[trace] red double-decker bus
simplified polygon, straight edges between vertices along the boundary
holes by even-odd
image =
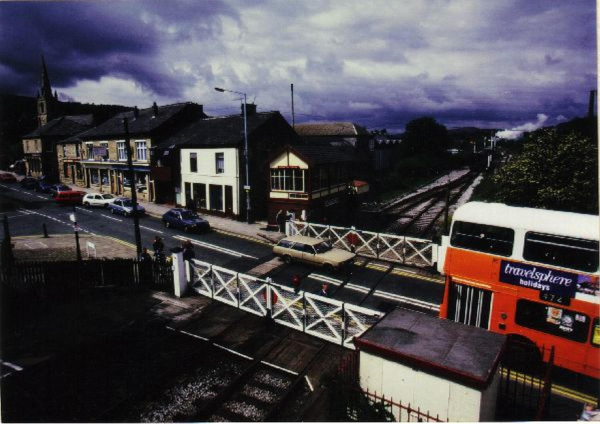
[[[450,235],[443,237],[439,251],[438,270],[447,277],[440,317],[504,334],[539,347],[554,347],[555,354],[554,361],[555,365],[598,379],[600,375],[600,334],[599,311],[600,306],[599,275],[599,244],[600,222],[598,216],[509,206],[502,204],[471,202],[458,208],[454,214]]]

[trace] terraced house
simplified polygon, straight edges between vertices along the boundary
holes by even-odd
[[[194,103],[183,103],[159,106],[155,103],[152,107],[140,110],[136,108],[132,111],[118,114],[102,124],[80,134],[75,138],[65,141],[65,155],[74,149],[66,146],[80,142],[79,151],[83,176],[82,182],[85,187],[95,188],[99,191],[129,197],[134,182],[138,195],[140,201],[154,201],[172,197],[173,188],[169,181],[160,182],[153,178],[153,168],[163,168],[160,157],[153,157],[153,148],[186,124],[206,117],[202,106]],[[126,145],[127,139],[131,148],[134,174],[133,181],[129,178]],[[124,122],[126,118],[128,126],[127,132]],[[156,172],[157,175],[164,175],[164,172]]]

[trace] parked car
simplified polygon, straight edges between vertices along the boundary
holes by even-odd
[[[58,204],[65,205],[77,205],[81,204],[83,198],[86,192],[80,191],[76,191],[70,190],[72,191],[61,191],[56,193],[53,198]]]
[[[84,197],[82,202],[84,206],[88,207],[93,206],[97,206],[106,207],[115,201],[116,197],[110,194],[102,193],[87,193]]]
[[[50,183],[44,180],[38,180],[37,183],[36,187],[34,189],[39,192],[44,193],[51,193],[51,191],[53,184]]]
[[[66,185],[62,184],[53,184],[50,189],[50,193],[53,197],[59,192],[64,192],[73,191],[72,188]]]
[[[0,173],[0,182],[5,183],[13,183],[17,182],[17,180],[15,176],[13,174],[9,173]]]
[[[125,216],[130,216],[133,212],[134,206],[132,201],[128,198],[116,198],[113,202],[108,204],[108,209],[110,209],[111,213],[116,214],[121,214]],[[145,209],[141,205],[137,204],[135,208],[136,208],[138,215],[142,215],[145,214]]]
[[[29,177],[25,177],[20,181],[20,185],[24,188],[29,189],[34,189],[38,186],[38,182],[35,178]]]
[[[299,235],[283,238],[274,246],[273,251],[275,255],[279,256],[287,263],[294,261],[299,261],[323,267],[330,270],[337,270],[351,265],[354,261],[355,253],[350,252],[332,247],[329,241]]]
[[[162,220],[166,228],[178,228],[182,229],[186,232],[203,231],[207,231],[211,228],[209,222],[199,216],[195,212],[185,209],[175,208],[168,211],[162,216]]]

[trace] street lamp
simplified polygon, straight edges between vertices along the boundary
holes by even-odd
[[[244,105],[243,109],[244,125],[244,156],[245,160],[246,182],[244,189],[246,193],[247,223],[252,223],[251,210],[250,191],[251,189],[249,171],[249,161],[247,125],[247,105],[246,100],[247,98],[246,93],[215,87],[215,90],[219,92],[229,92],[241,95],[243,96]]]

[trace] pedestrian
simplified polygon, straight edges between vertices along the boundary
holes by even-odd
[[[292,286],[293,284],[295,294],[299,294],[298,293],[300,289],[301,280],[299,275],[298,274],[294,274],[292,278]]]
[[[144,247],[140,256],[139,260],[142,262],[151,262],[152,259],[146,247]]]
[[[195,258],[195,254],[194,250],[193,245],[190,240],[187,240],[182,243],[183,253],[183,260],[188,261],[194,258]]]
[[[164,248],[164,244],[161,237],[157,235],[158,236],[155,236],[152,246],[155,256],[158,253],[162,253],[162,252]]]
[[[279,229],[279,232],[284,233],[285,231],[285,224],[286,218],[284,213],[283,210],[279,210],[279,211],[276,215],[275,219]]]
[[[589,404],[585,404],[583,412],[580,417],[578,421],[600,421],[600,410],[598,409],[593,405],[588,403]]]
[[[324,297],[329,297],[328,283],[323,283],[320,290],[319,290],[317,294]]]

